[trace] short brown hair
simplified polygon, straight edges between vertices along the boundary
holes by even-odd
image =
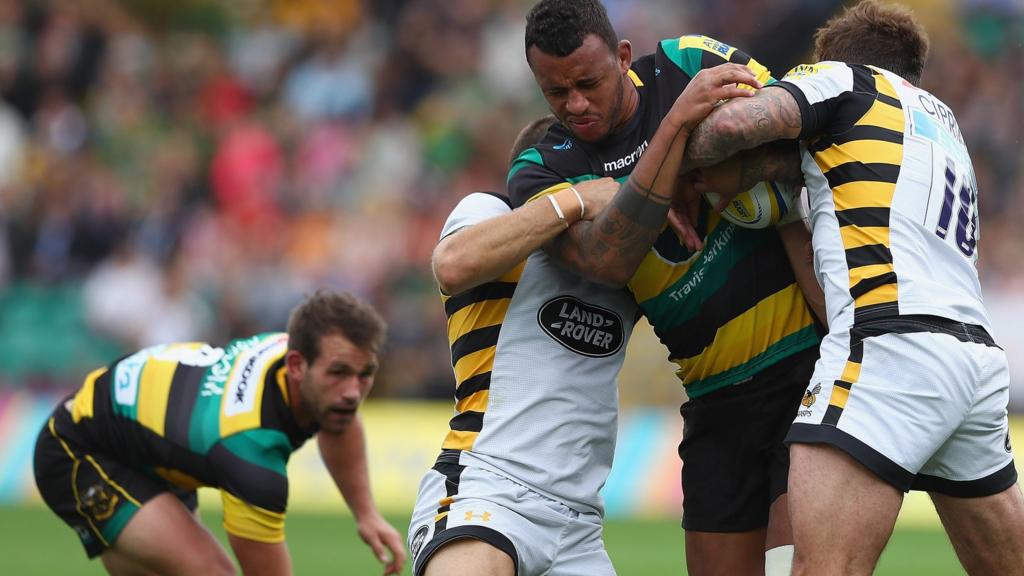
[[[383,343],[386,331],[386,323],[371,306],[348,293],[341,293],[324,290],[319,290],[293,309],[289,317],[287,328],[289,339],[288,348],[299,352],[307,362],[313,363],[318,356],[320,339],[325,335],[340,334],[350,341],[358,348],[372,350],[375,354]]]
[[[864,64],[876,66],[892,72],[915,84],[919,84],[929,49],[929,41],[926,31],[916,20],[911,10],[903,5],[881,3],[877,0],[864,0],[828,21],[815,35],[815,60],[820,61],[839,61],[854,64]]]
[[[548,115],[532,121],[522,128],[517,137],[512,147],[510,157],[510,164],[515,162],[516,158],[526,150],[538,144],[544,137],[551,126],[558,121],[554,115]]]

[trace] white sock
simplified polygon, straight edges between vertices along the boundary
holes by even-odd
[[[794,550],[794,545],[784,545],[770,549],[765,552],[765,576],[790,576],[792,569]]]

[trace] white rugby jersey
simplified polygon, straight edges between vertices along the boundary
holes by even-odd
[[[824,290],[830,331],[838,332],[871,318],[912,314],[932,315],[990,328],[977,274],[978,194],[973,167],[953,113],[939,99],[890,72],[874,67],[833,62],[798,66],[776,85],[789,91],[800,104],[802,167],[810,203],[815,271]]]
[[[444,299],[456,384],[456,408],[439,460],[486,468],[582,511],[604,512],[600,493],[612,465],[617,430],[618,394],[616,379],[623,362],[627,343],[638,314],[635,302],[625,289],[614,289],[588,281],[558,266],[543,250],[538,250],[519,266],[494,281]],[[507,200],[497,195],[474,193],[461,200],[442,229],[442,238],[464,227],[511,211]]]

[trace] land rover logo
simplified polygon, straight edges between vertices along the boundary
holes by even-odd
[[[589,304],[570,296],[561,296],[546,302],[538,311],[538,321],[541,327],[547,334],[567,348],[579,354],[591,357],[606,357],[615,354],[621,347],[624,341],[622,321],[618,314],[605,308]]]

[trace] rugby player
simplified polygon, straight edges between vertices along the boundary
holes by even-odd
[[[1024,505],[1009,444],[1007,410],[1009,381],[1006,354],[993,342],[976,269],[979,232],[978,189],[970,157],[952,111],[936,97],[918,87],[930,42],[908,8],[867,0],[832,20],[816,33],[815,64],[797,66],[782,81],[747,100],[728,102],[709,117],[690,141],[687,155],[693,165],[708,165],[775,139],[800,139],[800,153],[790,163],[809,191],[816,273],[825,291],[829,328],[814,374],[787,438],[791,446],[790,503],[796,549],[793,574],[842,575],[871,574],[892,531],[905,491],[927,490],[961,562],[968,574],[1024,575]]]
[[[684,427],[679,453],[683,463],[683,526],[686,531],[686,561],[690,574],[763,574],[767,563],[778,573],[787,573],[791,549],[785,499],[788,456],[783,441],[811,373],[819,341],[814,319],[788,260],[810,272],[803,251],[807,236],[801,221],[787,227],[781,240],[775,229],[753,230],[734,226],[702,203],[696,227],[704,248],[687,246],[665,224],[673,189],[660,197],[649,194],[637,181],[639,166],[652,153],[654,136],[676,98],[702,69],[728,62],[748,68],[760,82],[771,82],[769,71],[741,51],[705,36],[686,36],[661,41],[656,52],[633,61],[630,42],[619,41],[598,0],[542,0],[527,17],[526,55],[538,85],[561,124],[555,125],[540,144],[522,153],[510,170],[509,189],[514,206],[528,205],[590,178],[611,177],[625,182],[607,207],[605,221],[579,222],[546,246],[547,253],[587,278],[628,288],[667,349],[690,399],[682,407]],[[667,161],[662,171],[672,181],[679,174],[679,158],[672,154],[674,165]],[[817,288],[809,272],[802,277]]]
[[[544,251],[529,252],[559,232],[590,217],[600,222],[607,209],[595,212],[571,187],[541,204],[512,211],[504,201],[486,194],[472,194],[457,206],[446,223],[434,260],[440,284],[452,288],[472,288],[443,297],[456,379],[456,408],[440,457],[423,478],[409,534],[415,575],[466,575],[615,574],[602,540],[603,505],[599,493],[611,468],[617,429],[618,395],[615,381],[637,313],[635,302],[626,291],[582,279],[554,262]],[[651,194],[668,195],[675,178],[657,175],[671,148],[678,164],[688,132],[721,98],[748,96],[734,84],[759,85],[753,73],[739,65],[727,65],[703,72],[676,100],[638,168]],[[493,256],[500,263],[481,275],[479,260],[490,255],[474,252],[496,242],[511,245]],[[508,234],[520,223],[522,234]],[[584,186],[609,186],[599,181]]]
[[[399,574],[406,556],[400,535],[380,516],[370,494],[363,428],[356,411],[372,386],[386,326],[372,308],[349,295],[318,291],[291,312],[287,333],[266,333],[234,341],[222,349],[203,343],[170,344],[144,349],[88,374],[81,389],[58,405],[37,439],[34,462],[35,480],[45,503],[78,534],[89,558],[99,556],[110,574],[235,574],[234,564],[209,531],[196,519],[196,487],[205,486],[219,488],[224,508],[224,529],[244,575],[291,575],[291,562],[285,541],[284,524],[288,490],[286,467],[290,454],[315,433],[324,462],[357,520],[359,534],[385,566],[385,574]]]

